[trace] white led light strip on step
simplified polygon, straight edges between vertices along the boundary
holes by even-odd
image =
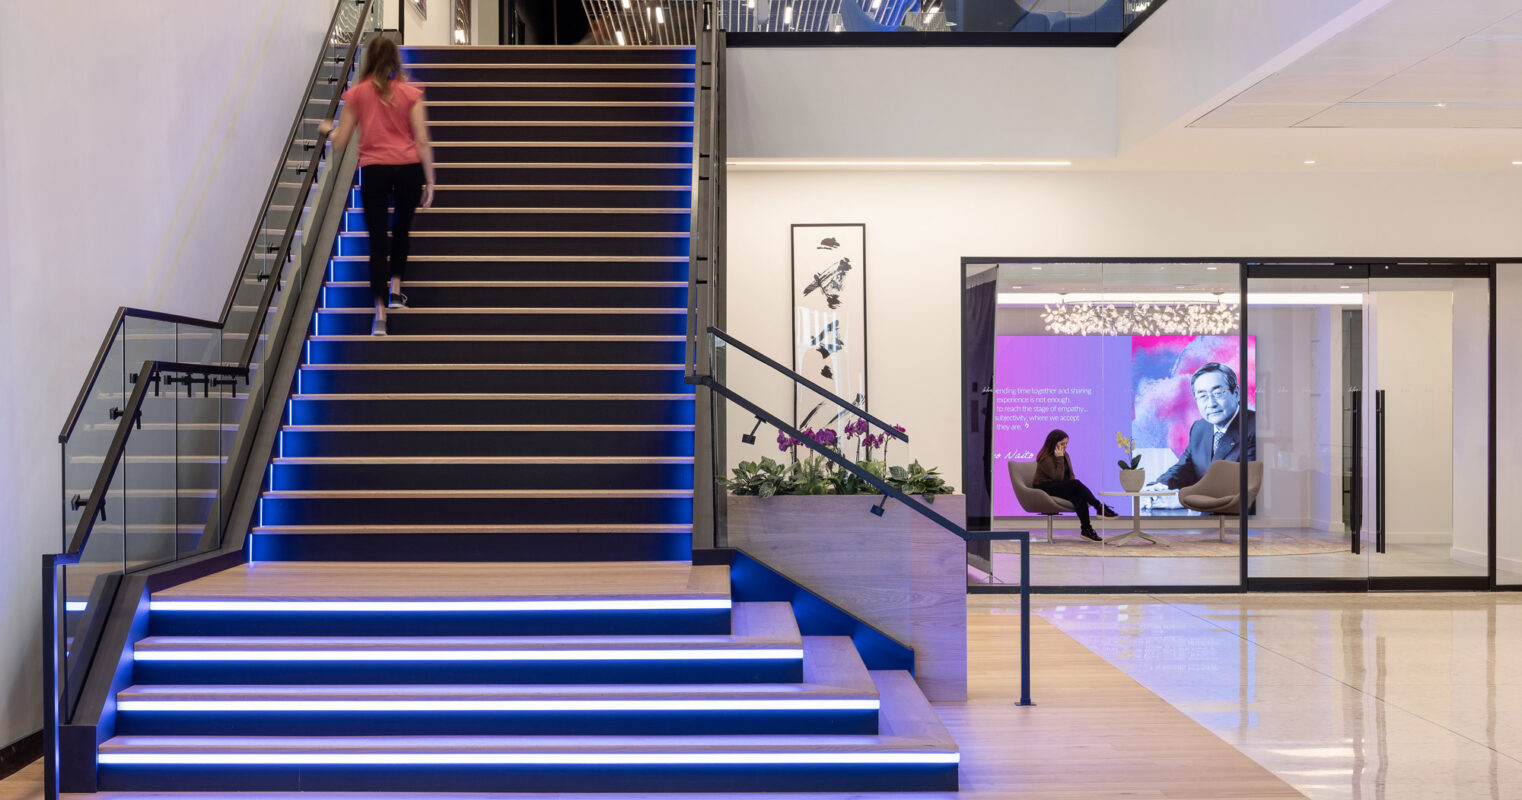
[[[397,711],[402,712],[440,711],[461,712],[509,711],[528,712],[635,711],[642,712],[677,711],[745,711],[852,710],[875,711],[880,707],[877,699],[673,699],[654,700],[622,699],[489,700],[472,698],[444,700],[395,700],[373,699],[338,700],[143,700],[133,699],[121,700],[117,703],[119,711],[226,712],[254,711],[315,712]]]
[[[155,599],[150,602],[151,611],[307,612],[463,612],[602,611],[665,610],[726,610],[732,607],[729,598],[694,598],[690,599],[592,600],[493,600],[489,601],[395,600],[362,601],[350,600],[189,600]]]
[[[101,752],[97,763],[108,765],[416,765],[527,765],[532,766],[655,765],[844,765],[889,764],[954,765],[961,761],[958,753],[932,752],[912,752],[833,751],[829,752],[649,753],[432,753],[398,752],[361,753],[312,753],[308,752],[262,753],[215,752],[207,753],[135,753]]]
[[[134,653],[134,660],[141,661],[229,662],[257,661],[261,662],[308,661],[332,662],[495,661],[674,661],[697,660],[797,660],[803,657],[803,649],[673,649],[655,650],[617,649],[595,650],[446,650],[286,650],[264,651],[228,650],[142,650]]]

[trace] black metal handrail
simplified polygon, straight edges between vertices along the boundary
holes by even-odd
[[[98,516],[103,516],[103,503],[125,450],[126,444],[133,430],[141,426],[141,408],[151,384],[156,396],[160,386],[160,377],[166,373],[182,373],[188,375],[222,376],[234,382],[247,371],[233,366],[147,360],[135,375],[135,384],[121,415],[121,421],[105,454],[101,470],[98,474],[75,532],[65,553],[76,557],[82,552]],[[206,389],[209,393],[212,382],[208,380]]]
[[[288,154],[306,117],[304,111],[322,68],[329,60],[328,52],[342,17],[344,3],[359,5],[361,9],[345,55],[336,63],[338,75],[348,75],[360,40],[360,30],[369,17],[373,0],[341,0],[337,5],[320,54],[303,95],[303,103],[286,141],[281,161],[267,191],[261,214],[253,229],[243,256],[239,261],[230,292],[219,319],[214,321],[125,307],[119,309],[102,342],[95,359],[60,432],[59,443],[67,443],[76,427],[85,404],[98,379],[105,359],[126,317],[194,325],[211,330],[224,330],[234,307],[234,299],[243,281],[268,209],[285,168],[284,154]],[[291,246],[304,209],[302,200],[310,191],[323,156],[327,135],[319,130],[311,158],[307,165],[279,246],[274,252],[271,265],[281,265],[289,259]],[[278,268],[274,268],[268,277],[246,341],[237,364],[246,383],[250,380],[249,370],[276,291],[279,287]],[[336,113],[341,93],[335,91],[323,118],[332,119]]]
[[[697,337],[710,326],[721,322],[707,315],[713,309],[712,296],[717,286],[717,268],[721,259],[721,221],[719,217],[719,200],[722,195],[724,178],[723,57],[723,33],[714,0],[703,0],[701,12],[696,17],[695,44],[692,207],[689,228],[688,319],[684,358],[684,377],[688,383],[695,383],[695,377],[708,371],[705,351],[697,345]]]
[[[313,152],[303,176],[302,184],[296,195],[298,199],[307,196],[315,179],[317,168],[323,157],[328,134],[319,129]],[[271,264],[282,264],[289,256],[290,247],[303,210],[301,203],[293,203],[292,212],[284,231],[280,245]],[[360,36],[358,30],[369,16],[372,0],[363,0],[355,31],[351,37],[344,57],[339,63],[339,73],[346,76],[360,42]],[[255,313],[255,330],[261,328],[280,281],[267,280],[259,306]],[[239,363],[246,370],[253,358],[257,345],[257,337],[251,330]],[[321,120],[335,119],[342,93],[335,91]],[[325,47],[320,59],[326,60],[328,43]],[[326,41],[330,43],[332,35],[331,29]]]
[[[344,7],[344,1],[336,2],[322,51],[314,64],[307,82],[307,90],[302,99],[302,103],[288,133],[282,153],[290,153],[302,125],[306,121],[304,112],[323,66],[328,62],[328,53]],[[275,171],[259,208],[267,211],[271,206],[283,175],[284,161]],[[246,266],[254,254],[262,225],[255,225],[252,229],[242,257],[239,262],[239,270]],[[226,320],[234,304],[242,275],[233,282],[224,304],[220,319]],[[322,135],[319,129],[317,147],[322,143]],[[357,4],[360,0],[350,0]],[[361,21],[366,16],[361,14]]]
[[[125,307],[119,307],[88,372],[88,377],[77,396],[59,435],[59,444],[66,444],[70,439],[85,404],[101,373],[104,362],[112,344],[128,317],[157,321],[191,325],[211,329],[219,327],[220,322],[148,310]]]
[[[888,497],[895,499],[935,524],[965,541],[1012,540],[1021,542],[1020,562],[1021,652],[1021,705],[1031,705],[1029,654],[1029,557],[1030,531],[971,531],[942,515],[934,509],[835,451],[806,436],[797,428],[734,390],[712,375],[699,375],[694,381],[727,399],[796,440],[803,446],[830,461]],[[805,384],[810,383],[770,359],[761,356],[760,362],[778,373]],[[744,352],[755,353],[755,349],[729,338],[730,345],[739,345]]]
[[[770,368],[787,376],[795,383],[803,386],[828,401],[849,409],[850,413],[867,421],[884,431],[887,435],[907,443],[909,439],[906,433],[863,410],[843,403],[836,395],[750,346],[736,339],[720,329],[710,326],[706,331],[711,335],[723,340],[727,346],[732,347],[761,362]]]

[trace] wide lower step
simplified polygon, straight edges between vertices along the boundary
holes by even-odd
[[[464,208],[438,207],[418,214],[412,227],[414,232],[445,231],[588,231],[613,232],[689,232],[692,212],[687,208],[653,207],[647,210],[598,209],[536,209],[508,206]],[[358,206],[351,206],[345,217],[346,230],[354,232],[367,230],[364,213]]]
[[[571,426],[549,425],[388,425],[283,426],[277,438],[277,454],[286,457],[412,457],[435,456],[449,457],[554,456],[587,457],[691,457],[694,453],[694,434],[692,425],[634,425],[602,424]]]
[[[444,102],[424,99],[430,121],[511,121],[571,123],[581,121],[617,122],[624,121],[649,122],[692,122],[694,117],[693,103],[689,101],[632,101],[610,102],[550,100],[475,102],[463,101]]]
[[[653,64],[649,63],[596,63],[552,62],[526,64],[500,63],[441,64],[437,63],[413,64],[408,67],[408,80],[421,83],[477,83],[490,84],[540,82],[561,83],[651,83],[655,84],[692,83],[696,67],[690,63]]]
[[[906,672],[871,672],[881,698],[878,735],[588,736],[369,736],[363,737],[117,736],[100,745],[100,785],[103,790],[152,790],[201,791],[239,788],[245,791],[494,791],[510,785],[516,792],[627,791],[667,792],[770,791],[955,791],[959,750]]]
[[[693,424],[696,411],[691,394],[545,393],[511,393],[429,394],[421,393],[293,395],[288,402],[287,423],[298,425],[349,424],[491,424],[495,423],[576,425],[616,421],[627,424]]]
[[[681,335],[569,334],[463,334],[370,336],[369,335],[321,335],[308,337],[308,362],[324,364],[347,363],[580,363],[681,363],[685,356],[685,337]]]
[[[508,684],[498,677],[491,684],[392,684],[340,685],[330,679],[307,685],[241,684],[135,685],[117,693],[118,733],[129,735],[549,735],[718,735],[818,733],[876,734],[880,702],[877,691],[849,637],[802,637],[802,680],[785,683],[686,682],[657,684],[600,683],[556,683]],[[262,667],[254,662],[251,675],[259,675]]]
[[[558,684],[797,683],[804,680],[804,645],[789,603],[735,603],[732,610],[732,634],[687,636],[337,637],[257,636],[145,637],[134,646],[133,679],[139,684],[244,684],[254,675],[261,684],[471,684],[554,683]]]
[[[402,524],[584,523],[591,524],[646,523],[683,524],[692,522],[692,490],[672,489],[649,490],[599,489],[498,489],[490,490],[348,490],[264,492],[260,500],[259,525]]]
[[[625,256],[687,256],[689,237],[686,233],[587,232],[458,232],[414,231],[410,238],[411,253],[420,256],[442,255]],[[361,232],[340,234],[337,253],[343,256],[369,256],[369,235]]]
[[[437,142],[516,141],[529,142],[574,141],[595,142],[599,141],[626,142],[638,141],[692,144],[694,127],[690,120],[640,119],[608,120],[558,120],[548,116],[537,119],[513,120],[488,119],[456,120],[430,119],[430,137]]]
[[[382,365],[344,364],[340,365],[306,365],[298,373],[297,393],[307,395],[327,394],[445,392],[519,392],[580,393],[603,392],[635,394],[687,394],[692,388],[684,382],[683,365],[554,365]]]
[[[508,487],[515,489],[590,489],[602,487],[649,490],[693,485],[692,458],[604,457],[559,458],[490,456],[486,457],[421,457],[279,458],[272,460],[268,483],[272,491],[393,489],[442,490],[494,489]]]
[[[498,162],[502,159],[493,159],[490,163],[472,164],[441,164],[436,166],[436,180],[439,185],[490,187],[506,185],[549,185],[591,187],[620,186],[661,188],[691,185],[692,168],[690,163],[673,163],[665,165],[611,163],[510,164]]]
[[[509,310],[514,307],[541,308],[567,307],[583,309],[604,308],[612,311],[643,308],[664,309],[685,309],[687,302],[687,282],[589,281],[502,281],[434,282],[407,280],[403,288],[410,305],[422,309],[432,308]],[[348,308],[373,309],[374,296],[369,283],[365,282],[329,282],[323,287],[321,306],[327,309]]]
[[[409,257],[406,272],[406,280],[424,282],[474,281],[635,281],[686,282],[690,260],[684,257],[597,258],[467,257],[436,257]],[[342,282],[369,282],[369,257],[347,256],[331,258],[328,280]]]
[[[731,631],[728,567],[661,561],[537,562],[465,562],[431,561],[403,563],[341,562],[258,562],[242,565],[153,594],[150,604],[149,635],[159,636],[522,636],[727,634]]]
[[[257,561],[325,561],[412,562],[434,560],[471,561],[685,561],[692,553],[692,524],[550,524],[503,524],[326,525],[296,525],[256,527],[250,533],[250,556]]]
[[[394,337],[527,335],[680,336],[686,334],[687,314],[684,307],[660,308],[580,308],[576,307],[442,308],[414,304],[413,308],[388,311],[388,334]],[[333,308],[318,311],[314,330],[321,335],[369,335],[374,319],[373,308]],[[411,292],[404,284],[404,292]]]

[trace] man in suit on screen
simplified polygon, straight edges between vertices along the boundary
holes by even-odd
[[[1235,372],[1229,367],[1215,361],[1198,368],[1191,377],[1191,386],[1196,404],[1202,418],[1191,425],[1187,446],[1177,462],[1148,489],[1176,489],[1197,483],[1213,461],[1256,461],[1255,412],[1242,406],[1240,386]],[[1239,414],[1246,427],[1246,446],[1241,448],[1242,433],[1239,427]]]

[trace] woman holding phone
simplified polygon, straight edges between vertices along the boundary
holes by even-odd
[[[1118,516],[1114,510],[1099,501],[1086,485],[1075,478],[1068,451],[1069,435],[1060,429],[1053,429],[1047,436],[1036,458],[1037,466],[1033,486],[1048,494],[1068,501],[1073,505],[1080,522],[1082,537],[1094,541],[1102,541],[1091,525],[1089,511],[1090,507],[1108,519]]]

